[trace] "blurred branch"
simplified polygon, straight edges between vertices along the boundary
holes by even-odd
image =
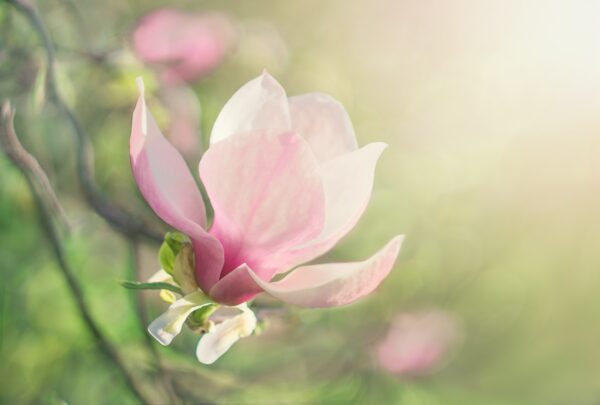
[[[93,150],[90,142],[81,125],[73,112],[67,105],[61,96],[56,84],[55,67],[55,50],[54,45],[33,3],[26,0],[5,0],[25,16],[40,39],[45,49],[47,61],[46,66],[46,81],[47,93],[50,99],[60,111],[64,114],[72,128],[77,142],[77,161],[79,178],[83,192],[88,203],[95,211],[119,232],[131,238],[143,237],[157,243],[162,242],[163,237],[162,233],[148,226],[145,222],[113,203],[103,196],[94,179],[94,169]]]
[[[77,309],[88,330],[92,335],[103,355],[116,366],[128,387],[136,397],[144,403],[150,403],[139,383],[126,367],[116,350],[103,334],[93,318],[83,296],[83,292],[68,263],[58,234],[54,226],[48,200],[48,193],[42,193],[36,185],[36,177],[41,169],[33,157],[23,147],[19,141],[14,128],[14,111],[9,102],[5,101],[2,107],[2,124],[0,130],[0,142],[9,158],[25,177],[30,187],[38,212],[40,221],[70,291],[75,301]]]
[[[70,227],[65,213],[50,183],[48,178],[36,159],[24,149],[17,138],[12,125],[12,114],[8,102],[5,102],[2,110],[2,116],[3,120],[11,119],[11,123],[5,123],[4,135],[0,140],[7,155],[21,170],[27,173],[28,180],[35,191],[46,203],[48,208],[53,213],[52,217],[57,218],[62,230],[68,231]]]
[[[169,398],[169,403],[175,405],[180,403],[170,377],[167,371],[163,366],[162,361],[156,347],[153,339],[147,331],[145,326],[149,324],[145,306],[144,294],[141,291],[136,294],[133,290],[130,294],[131,299],[133,299],[137,317],[143,334],[145,344],[152,358],[153,366],[157,371],[159,380]],[[130,267],[132,280],[140,280],[140,245],[135,241],[131,241],[130,246]]]

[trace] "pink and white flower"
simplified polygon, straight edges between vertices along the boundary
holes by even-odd
[[[199,289],[173,303],[160,322],[151,324],[150,331],[165,345],[179,332],[187,316],[208,302],[237,308],[238,314],[216,326],[200,340],[197,354],[200,361],[215,360],[238,339],[249,334],[257,321],[245,304],[258,293],[265,292],[287,303],[305,307],[331,307],[349,304],[371,293],[391,271],[399,251],[403,237],[396,236],[374,255],[363,262],[302,265],[327,252],[356,225],[370,199],[376,163],[386,145],[378,141],[358,148],[352,124],[342,105],[325,94],[312,93],[288,98],[283,88],[273,77],[265,73],[241,87],[225,105],[216,120],[211,134],[210,145],[200,162],[199,173],[214,211],[214,221],[208,229],[204,202],[195,181],[177,150],[165,139],[145,104],[143,83],[139,80],[140,97],[134,112],[130,146],[132,169],[140,191],[156,214],[169,225],[189,236],[195,255],[195,281]],[[273,277],[293,270],[279,281],[272,281]]]

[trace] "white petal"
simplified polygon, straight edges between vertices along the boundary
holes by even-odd
[[[292,124],[292,129],[307,140],[320,163],[324,163],[334,158],[356,150],[357,144],[353,127],[347,112],[340,103],[328,95],[320,93],[310,93],[297,96],[290,97],[289,101]]]
[[[167,311],[152,322],[148,328],[149,333],[158,341],[163,345],[167,345],[180,333],[184,323],[189,315],[196,310],[213,302],[202,293],[198,291],[188,295],[178,300],[171,305]]]
[[[210,143],[213,144],[235,134],[260,131],[276,135],[291,130],[289,107],[285,91],[277,81],[265,71],[262,75],[250,81],[241,87],[230,99],[225,105],[219,114],[212,129]]]
[[[236,342],[241,338],[248,336],[253,332],[256,327],[257,320],[253,312],[244,305],[239,307],[242,311],[242,313],[226,320],[215,326],[211,332],[204,335],[200,340],[197,346],[196,354],[198,361],[204,364],[212,364],[226,352]]]
[[[367,145],[357,150],[338,157],[322,165],[322,176],[325,194],[325,222],[323,230],[319,236],[313,240],[292,248],[297,256],[296,263],[304,263],[322,255],[329,250],[356,225],[368,205],[371,195],[377,161],[387,145],[381,142],[376,142]]]
[[[326,209],[326,222],[320,240],[324,240],[337,236],[336,241],[354,227],[367,206],[371,196],[376,165],[381,154],[387,145],[381,142],[369,144],[358,150],[340,157],[329,162],[323,166],[323,179],[325,191]]]

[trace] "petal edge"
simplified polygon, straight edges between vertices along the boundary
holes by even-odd
[[[372,292],[387,276],[393,267],[401,246],[404,236],[402,235],[394,238],[379,251],[368,259],[362,262],[321,264],[298,267],[282,280],[270,283],[262,280],[250,270],[249,274],[264,291],[277,298],[288,303],[304,307],[334,307],[350,304]]]

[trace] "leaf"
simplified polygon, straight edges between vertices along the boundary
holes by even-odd
[[[163,242],[159,250],[159,261],[163,269],[169,274],[173,275],[173,271],[175,259],[184,246],[188,245],[190,243],[189,239],[185,234],[178,232],[167,232]]]
[[[176,293],[183,296],[184,295],[179,287],[173,285],[165,282],[142,282],[123,280],[119,282],[123,287],[130,289],[151,290],[168,290]]]

